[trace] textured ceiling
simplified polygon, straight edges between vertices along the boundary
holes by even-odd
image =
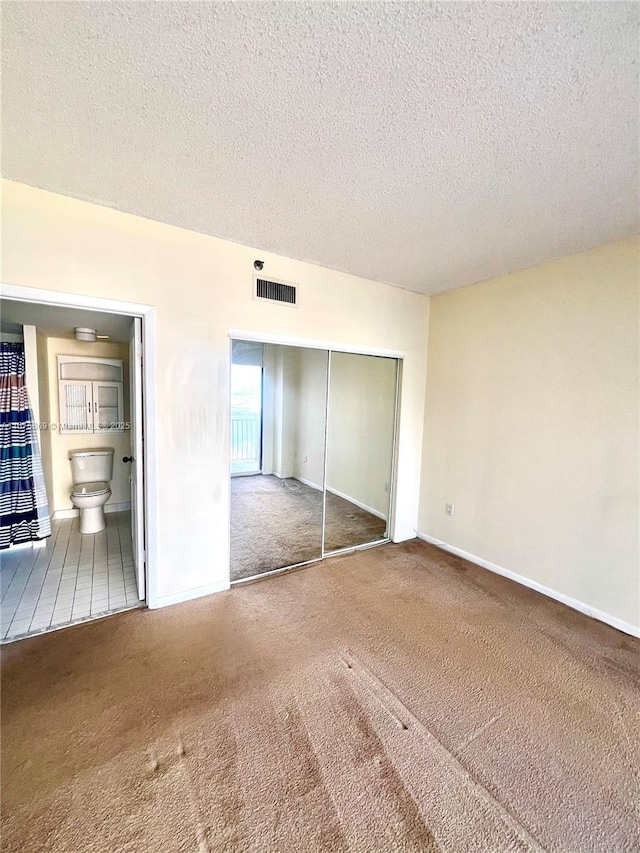
[[[459,286],[628,236],[638,230],[638,4],[618,2],[538,3],[389,3],[9,2],[3,4],[3,167],[7,178],[282,254],[428,293]]]

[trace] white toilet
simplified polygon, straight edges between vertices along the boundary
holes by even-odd
[[[80,510],[80,533],[85,534],[94,534],[106,528],[104,506],[111,496],[110,483],[113,472],[114,449],[107,447],[98,448],[70,450],[68,454],[71,464],[74,487],[70,495],[71,503]]]

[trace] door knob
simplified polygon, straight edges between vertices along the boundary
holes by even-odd
[[[133,462],[134,461],[134,457],[132,456],[126,457],[128,456],[124,456],[121,460],[125,463]]]

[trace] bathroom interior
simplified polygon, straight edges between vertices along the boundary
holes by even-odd
[[[230,432],[231,514],[231,583],[237,583],[309,563],[337,553],[383,543],[390,539],[398,378],[401,360],[391,357],[237,339],[231,341],[231,415]]]
[[[132,448],[129,363],[133,318],[108,313],[1,299],[0,304],[0,341],[4,344],[21,344],[24,349],[24,374],[35,430],[36,457],[39,451],[44,509],[50,523],[50,536],[45,521],[42,540],[14,544],[0,550],[0,629],[3,642],[141,605],[144,599],[134,561],[132,538]]]

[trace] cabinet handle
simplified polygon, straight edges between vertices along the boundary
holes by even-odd
[[[97,402],[94,402],[94,413],[97,413]]]

